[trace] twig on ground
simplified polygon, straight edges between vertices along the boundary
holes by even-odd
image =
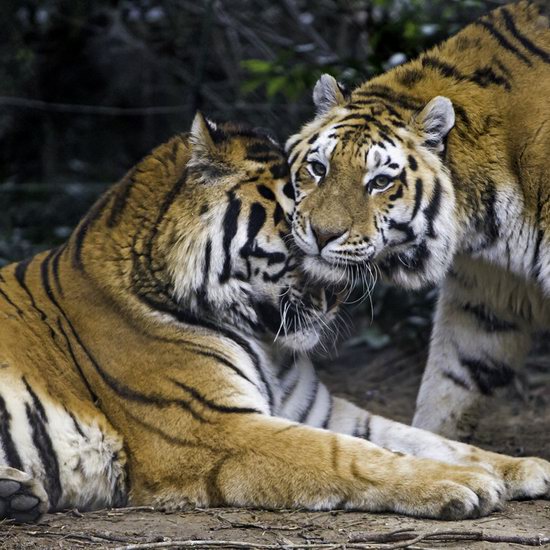
[[[350,542],[354,543],[359,542],[393,542],[390,537],[394,537],[393,540],[408,541],[405,545],[397,544],[385,548],[405,548],[411,544],[424,540],[443,542],[460,541],[478,541],[494,543],[511,543],[529,546],[541,546],[550,544],[550,536],[540,534],[532,536],[525,536],[509,534],[498,534],[486,533],[480,530],[472,531],[451,530],[449,531],[436,531],[419,534],[412,531],[392,534],[368,533],[358,532],[350,535]]]
[[[550,537],[542,535],[529,536],[511,535],[504,534],[500,535],[491,534],[480,531],[438,531],[419,533],[408,530],[400,530],[387,533],[356,533],[350,536],[350,542],[344,543],[295,543],[285,544],[284,547],[289,550],[318,549],[328,550],[340,546],[344,546],[350,549],[368,549],[372,543],[383,544],[385,549],[392,550],[404,548],[412,549],[414,544],[422,541],[441,542],[464,541],[478,541],[496,543],[510,543],[531,546],[542,546],[550,543]],[[281,548],[281,544],[270,544],[238,541],[234,540],[176,540],[167,542],[149,543],[141,543],[118,547],[114,550],[145,550],[161,548],[195,548],[216,547],[239,548],[251,548],[261,550],[277,550]]]

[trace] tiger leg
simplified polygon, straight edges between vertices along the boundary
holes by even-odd
[[[45,512],[73,508],[88,510],[111,506],[119,506],[125,503],[125,457],[120,436],[113,430],[100,411],[91,404],[71,398],[69,390],[63,395],[53,397],[39,380],[17,374],[13,367],[6,367],[0,371],[0,518],[10,518],[19,521],[37,521]]]
[[[488,273],[484,267],[473,270],[457,270],[448,277],[442,287],[436,313],[428,361],[419,391],[413,425],[455,439],[467,440],[472,435],[479,416],[481,404],[501,388],[513,382],[516,370],[523,364],[531,343],[529,325],[522,315],[531,316],[532,301],[523,284],[495,269]]]
[[[515,458],[485,451],[467,444],[449,440],[430,432],[402,424],[370,413],[343,399],[331,396],[326,388],[317,378],[309,360],[304,357],[296,361],[291,369],[286,369],[281,381],[282,386],[288,388],[282,402],[282,415],[292,420],[301,421],[314,426],[364,439],[382,448],[423,458],[427,458],[458,465],[481,467],[502,479],[507,487],[506,495],[508,499],[546,497],[550,497],[550,462],[536,458]]]
[[[208,454],[194,448],[169,457],[161,456],[157,445],[156,471],[145,473],[133,489],[133,503],[152,502],[161,507],[171,507],[182,502],[202,506],[258,507],[271,509],[298,508],[313,510],[328,510],[338,508],[371,511],[391,511],[417,516],[445,519],[457,519],[487,514],[499,507],[505,490],[501,480],[480,468],[448,465],[441,462],[396,454],[380,448],[364,440],[313,428],[266,415],[253,414],[249,415],[234,415],[223,423],[225,435],[202,433],[200,445],[212,447]],[[198,484],[197,468],[190,465],[199,461],[206,486],[194,494],[189,492],[189,484]],[[182,474],[181,484],[175,484],[175,473],[163,469],[169,459]],[[155,490],[155,495],[144,495],[143,490]],[[187,472],[194,473],[190,478],[185,477]]]
[[[342,508],[372,511],[393,511],[418,516],[453,519],[486,514],[500,506],[505,489],[501,480],[481,468],[449,465],[442,462],[396,454],[363,440],[297,423],[275,416],[261,387],[249,382],[253,380],[221,373],[217,364],[210,370],[205,363],[202,370],[210,373],[198,391],[194,369],[189,371],[179,367],[151,372],[147,379],[147,387],[162,388],[169,399],[170,406],[154,407],[137,403],[126,403],[127,413],[132,419],[125,436],[131,460],[131,505],[151,504],[167,509],[197,506],[219,506],[258,507],[271,509],[296,508],[319,510]],[[243,373],[248,366],[238,363]]]
[[[534,457],[517,458],[486,451],[468,444],[448,439],[428,431],[402,424],[377,415],[372,415],[350,403],[338,398],[333,398],[332,411],[328,426],[331,430],[338,431],[365,438],[379,446],[397,452],[409,454],[414,456],[438,460],[452,464],[481,467],[503,480],[506,486],[506,499],[527,498],[550,498],[550,462]]]

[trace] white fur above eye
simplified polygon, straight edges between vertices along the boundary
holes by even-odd
[[[374,144],[369,150],[366,157],[366,172],[363,181],[363,185],[368,189],[370,194],[375,194],[383,192],[393,186],[396,177],[400,174],[405,164],[405,154],[399,147],[386,143],[384,148]],[[390,180],[387,186],[379,189],[371,188],[370,184],[379,176],[387,176]]]

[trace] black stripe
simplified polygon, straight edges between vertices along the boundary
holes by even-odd
[[[48,495],[51,508],[55,509],[62,493],[58,458],[53,446],[47,427],[48,421],[44,407],[40,400],[23,376],[23,381],[32,401],[32,406],[28,403],[25,404],[27,419],[31,428],[33,443],[37,450],[44,469],[44,487]]]
[[[436,238],[434,230],[434,223],[435,219],[439,212],[440,208],[442,192],[442,187],[439,179],[437,177],[434,182],[434,190],[432,196],[428,205],[424,210],[424,214],[428,223],[428,228],[427,235],[431,238]]]
[[[77,227],[71,238],[73,249],[72,264],[75,269],[82,270],[84,269],[82,258],[82,251],[85,238],[89,229],[92,225],[100,216],[105,206],[111,197],[111,191],[107,191],[102,197],[100,197]]]
[[[228,413],[245,414],[250,414],[254,413],[261,414],[259,410],[252,408],[229,406],[221,405],[207,398],[194,388],[182,382],[172,379],[171,379],[174,384],[188,393],[202,405],[214,411],[226,414]]]
[[[447,78],[451,78],[460,81],[468,80],[468,78],[458,70],[455,66],[440,60],[436,58],[431,56],[426,55],[421,58],[422,66],[424,67],[433,69],[439,72],[443,76]]]
[[[425,106],[422,100],[406,94],[401,94],[387,86],[381,85],[368,85],[365,89],[354,92],[354,94],[363,97],[376,97],[388,101],[388,102],[404,109],[413,111],[422,109]]]
[[[465,358],[460,358],[460,362],[468,371],[479,390],[484,395],[492,395],[495,389],[510,384],[513,380],[515,376],[514,370],[508,364],[493,360],[484,361],[479,359]]]
[[[56,334],[52,327],[49,324],[47,314],[37,305],[33,295],[27,286],[25,281],[26,273],[32,258],[17,263],[14,274],[17,281],[21,287],[25,292],[31,301],[31,305],[35,311],[39,314],[40,318],[48,328],[50,335],[55,342],[56,340]],[[53,255],[51,251],[49,255]]]
[[[112,228],[119,224],[123,213],[128,201],[129,196],[134,183],[134,175],[136,170],[134,169],[126,175],[122,182],[119,183],[114,189],[114,199],[106,223],[107,227]]]
[[[415,218],[418,212],[421,205],[423,194],[423,183],[421,178],[417,178],[415,184],[415,201],[413,211],[411,217],[411,222]]]
[[[92,401],[94,402],[98,402],[98,397],[92,389],[90,384],[86,377],[80,364],[77,359],[73,349],[72,345],[68,336],[62,325],[61,319],[59,317],[57,321],[58,328],[65,340],[69,354],[89,394]]]
[[[53,256],[52,268],[52,272],[56,288],[58,293],[63,297],[63,293],[60,281],[59,270],[59,264],[61,256],[66,247],[65,243],[57,248],[55,253]]]
[[[411,226],[406,222],[397,222],[390,218],[389,223],[389,228],[394,230],[399,231],[405,234],[404,240],[397,243],[400,245],[407,243],[412,242],[417,238]]]
[[[541,244],[544,236],[544,232],[541,228],[537,232],[537,238],[536,240],[531,269],[531,273],[536,280],[538,280],[540,273],[540,266],[539,262],[540,258],[540,250]]]
[[[289,198],[294,201],[295,201],[295,195],[294,188],[291,182],[287,182],[283,188],[283,193]]]
[[[23,311],[14,303],[5,291],[3,291],[0,287],[0,296],[2,296],[6,302],[7,302],[15,309],[17,314],[21,316],[22,314],[23,316]]]
[[[406,126],[402,119],[400,114],[386,101],[379,97],[375,97],[371,99],[356,100],[352,103],[347,105],[346,110],[362,110],[366,106],[381,106],[391,115],[396,118],[391,120],[393,124],[399,127],[404,127]]]
[[[235,197],[234,193],[230,192],[228,194],[228,205],[223,222],[223,248],[225,257],[222,271],[219,277],[219,282],[224,283],[229,280],[231,273],[231,244],[237,232],[238,224],[238,219],[241,209],[241,201]]]
[[[508,79],[501,75],[496,74],[491,67],[487,66],[476,69],[469,79],[473,82],[481,86],[481,87],[485,87],[491,84],[498,85],[504,87],[507,91],[511,91],[511,84]]]
[[[397,72],[396,80],[404,87],[411,88],[424,78],[424,73],[420,70],[416,68],[403,68],[402,70]]]
[[[495,185],[490,180],[482,191],[481,197],[481,201],[485,208],[485,217],[479,220],[479,230],[485,232],[487,239],[486,246],[490,246],[496,242],[500,236],[500,229],[496,205],[497,195]]]
[[[423,67],[428,67],[436,70],[442,75],[447,78],[451,78],[458,81],[470,81],[482,87],[486,87],[491,84],[502,86],[509,91],[512,87],[507,79],[498,75],[488,66],[477,69],[472,75],[466,75],[460,72],[455,66],[430,56],[423,56],[422,61]]]
[[[261,196],[270,201],[275,201],[276,199],[275,195],[272,190],[265,185],[261,184],[257,186],[257,189]]]
[[[483,26],[499,43],[503,48],[508,50],[517,57],[524,63],[530,66],[532,65],[531,61],[520,51],[512,44],[507,40],[505,36],[498,31],[493,24],[482,19],[473,23]]]
[[[208,351],[195,347],[190,350],[194,353],[207,357],[216,361],[220,363],[234,372],[240,377],[248,382],[259,390],[254,382],[235,365],[226,358],[214,351]]]
[[[77,431],[84,439],[88,439],[88,438],[83,431],[80,424],[73,413],[67,410],[66,411],[67,413],[71,418],[73,422],[74,426]]]
[[[203,279],[200,287],[197,292],[197,300],[199,304],[203,307],[208,307],[208,291],[210,274],[211,260],[211,249],[212,247],[211,240],[207,239],[205,250],[203,265]]]
[[[320,382],[318,378],[315,378],[314,386],[309,398],[298,419],[298,423],[304,423],[308,416],[317,398],[320,385]]]
[[[6,458],[8,466],[23,471],[23,465],[15,444],[11,436],[11,416],[7,409],[6,403],[3,397],[0,394],[0,442]]]
[[[542,186],[539,186],[537,197],[537,208],[535,216],[535,227],[538,227],[536,243],[532,261],[531,270],[532,276],[538,281],[541,267],[539,263],[540,257],[540,249],[544,236],[544,232],[542,228],[542,211],[545,201],[542,196]]]
[[[483,329],[489,332],[505,332],[517,330],[518,327],[515,323],[507,321],[498,317],[483,304],[477,304],[467,303],[462,306],[462,309],[466,312],[474,316]]]
[[[442,370],[441,372],[442,376],[450,380],[456,385],[466,390],[471,391],[472,388],[470,386],[467,382],[457,375],[451,371],[446,370]]]
[[[329,404],[325,418],[321,426],[324,429],[328,429],[329,423],[332,415],[333,405],[333,399],[332,395],[329,394]]]
[[[364,439],[369,440],[371,435],[371,430],[370,426],[371,422],[371,418],[370,414],[368,414],[365,420],[364,429],[362,436]]]
[[[511,34],[531,53],[541,59],[546,63],[550,63],[550,54],[537,46],[520,32],[517,28],[513,20],[513,17],[506,8],[502,8],[501,12],[503,16],[506,27]]]

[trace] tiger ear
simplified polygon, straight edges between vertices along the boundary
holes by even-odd
[[[216,130],[216,124],[205,117],[198,111],[194,118],[189,135],[189,142],[192,146],[191,153],[192,160],[196,162],[200,161],[204,162],[210,160],[215,156],[216,146],[213,138],[213,134]]]
[[[428,148],[438,153],[444,152],[445,144],[445,139],[455,123],[455,113],[452,103],[448,98],[441,96],[437,96],[431,100],[415,118],[414,122],[419,131],[424,135],[424,145]]]
[[[313,92],[313,99],[316,110],[316,115],[321,115],[327,112],[333,107],[337,105],[342,104],[350,97],[350,93],[344,85],[338,82],[335,78],[328,74],[323,74],[316,83]]]

